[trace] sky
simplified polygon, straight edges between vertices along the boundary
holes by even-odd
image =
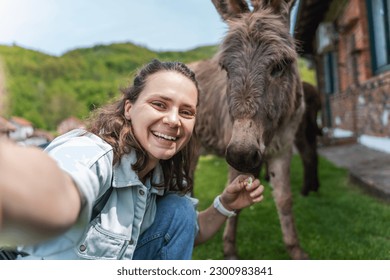
[[[188,50],[200,46],[218,44],[226,32],[227,26],[221,19],[210,0],[60,0],[0,0],[0,45],[16,45],[27,48],[58,56],[69,50],[103,44],[130,42],[143,46],[155,51],[176,50]]]

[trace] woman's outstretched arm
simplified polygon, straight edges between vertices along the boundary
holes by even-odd
[[[40,149],[33,147],[22,147],[3,139],[0,144],[0,246],[34,243],[58,235],[68,228],[76,221],[80,211],[81,205],[81,197],[75,185],[69,176],[59,168],[56,162]]]

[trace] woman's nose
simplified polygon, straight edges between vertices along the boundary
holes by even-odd
[[[180,126],[180,120],[179,115],[177,110],[170,110],[165,116],[163,119],[163,123],[167,124],[172,127]]]

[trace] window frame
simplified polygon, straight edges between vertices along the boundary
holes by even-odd
[[[332,95],[335,93],[339,92],[339,76],[337,64],[338,64],[338,52],[334,51],[331,51],[323,53],[323,62],[324,84],[324,92],[328,95]]]
[[[376,48],[375,35],[376,30],[374,26],[373,5],[372,0],[366,0],[366,3],[368,15],[368,22],[369,34],[370,46],[372,66],[372,70],[375,75],[385,72],[390,70],[390,2],[387,0],[377,0],[382,2],[384,9],[385,14],[384,21],[385,19],[384,26],[384,32],[385,30],[384,38],[386,45],[385,53],[386,59],[386,64],[382,66],[378,66],[378,60],[376,52]]]

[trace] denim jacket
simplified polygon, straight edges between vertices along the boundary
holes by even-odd
[[[131,165],[136,159],[135,152],[123,156],[119,164],[112,167],[113,155],[112,147],[96,135],[78,129],[67,133],[57,138],[45,149],[58,163],[60,167],[72,177],[81,194],[83,205],[77,221],[70,229],[63,234],[49,241],[32,246],[22,246],[18,248],[29,255],[21,259],[131,259],[139,237],[154,221],[156,210],[156,195],[164,195],[164,189],[155,187],[162,184],[163,178],[162,170],[160,164],[154,169],[152,177],[144,185],[139,179],[136,173],[131,169]],[[107,202],[101,212],[96,218],[90,221],[92,211],[95,201],[107,191],[111,185],[113,188]]]

